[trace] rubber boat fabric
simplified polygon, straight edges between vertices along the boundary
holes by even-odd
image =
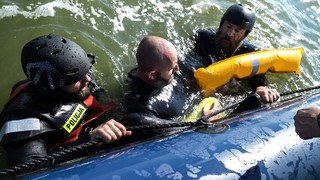
[[[269,106],[266,108],[270,110],[264,111],[266,110],[265,108],[254,111],[250,113],[246,115],[246,114],[235,117],[229,117],[231,118],[230,120],[226,119],[225,123],[231,125],[234,123],[230,123],[235,121],[235,118],[238,119],[239,123],[235,122],[236,124],[233,128],[232,132],[235,131],[237,131],[243,128],[234,128],[238,126],[239,126],[242,120],[244,120],[243,118],[244,118],[250,121],[252,120],[247,119],[248,118],[248,117],[255,118],[255,116],[252,116],[252,113],[254,114],[259,113],[265,113],[263,114],[269,113],[267,114],[271,113],[272,115],[272,111]],[[214,133],[209,133],[208,130],[204,131],[207,134],[207,133],[212,134],[219,134],[224,132],[228,134],[224,135],[222,135],[220,136],[230,137],[230,135],[231,131],[227,131],[229,126],[220,126],[222,127],[217,127],[214,129]],[[278,127],[279,125],[280,124],[285,122],[278,121],[280,120],[277,118],[269,121],[265,121],[260,119],[262,116],[258,115],[257,117],[259,120],[251,121],[253,122],[252,123],[256,122],[258,126],[264,125],[263,126],[267,125],[265,123],[270,123],[270,121],[275,121],[275,123]],[[291,103],[290,103],[292,99],[287,99],[290,101],[284,101],[275,106],[274,107],[274,108],[278,106],[280,107],[276,108],[277,109],[283,112],[292,112],[294,111],[289,111],[285,108],[289,108]],[[38,175],[34,174],[37,178],[41,179],[41,177],[53,176],[55,176],[54,174],[56,173],[58,178],[58,176],[61,177],[61,172],[56,172],[60,170],[45,170],[41,172],[47,175]],[[308,91],[320,88],[320,86],[314,86],[316,87],[307,88],[284,93],[281,94],[285,95],[289,95],[292,94],[299,92],[301,93],[302,92]],[[19,170],[22,166],[19,167],[15,167],[7,170],[2,170],[0,174],[0,177],[6,174],[8,174],[8,175],[15,172],[16,176],[17,175],[16,171],[20,171]],[[128,152],[133,152],[131,151],[137,148],[135,147],[129,151],[128,150],[124,150],[124,153],[117,154],[119,153],[120,152],[115,152],[116,154],[112,155],[111,155],[110,159],[109,157],[107,163],[108,162],[113,161],[111,160],[117,157],[122,158],[120,157],[123,155],[128,154]],[[210,138],[208,139],[208,135],[205,135],[205,140],[208,141],[206,140],[212,139],[214,142],[214,144],[218,143],[216,140],[222,141],[221,148],[225,148],[224,144],[227,142],[220,138],[216,139],[217,138]],[[295,98],[294,103],[297,104],[301,104],[301,101],[308,100],[304,98],[299,97],[301,98]],[[64,168],[60,171],[71,171],[75,169],[75,168]],[[312,99],[318,99],[319,95],[319,93],[318,92],[318,96],[309,95],[309,98],[312,97]],[[190,143],[189,140],[190,140],[187,136],[188,141],[187,139],[188,144],[191,143],[198,142],[191,139]],[[93,168],[91,172],[92,172],[90,176],[92,177],[92,173],[97,173],[94,168]],[[172,147],[172,142],[171,145],[169,146],[163,146],[161,145],[161,150],[165,147]],[[153,141],[152,144],[159,142],[161,143],[163,141],[161,140],[159,141]],[[83,166],[76,165],[79,163],[73,165],[77,167],[76,168],[80,168]],[[123,175],[125,176],[126,175],[130,172],[129,171],[125,171]],[[211,146],[207,147],[211,150],[216,150],[216,148],[211,149],[213,148]],[[89,159],[88,161],[93,162],[94,162],[95,166],[93,167],[96,167],[97,163]],[[210,168],[210,171],[213,176],[214,171]],[[77,170],[76,169],[77,173],[80,173],[84,171],[78,170]],[[215,160],[215,161],[209,163],[211,167],[213,162],[219,162]],[[281,130],[283,128],[276,128],[277,131]],[[276,163],[276,168],[279,168],[279,164]],[[243,123],[245,124],[245,127],[249,127],[247,123]],[[119,170],[117,166],[118,165],[112,164],[116,166],[115,169]],[[113,176],[116,172],[111,170]],[[254,129],[256,129],[256,127],[250,127],[249,130],[253,128]],[[274,134],[269,135],[271,136],[275,139]],[[154,152],[156,151],[148,151],[147,156],[149,152],[150,153]],[[85,147],[88,145],[81,145],[81,147]],[[308,101],[307,104],[309,104],[313,101]],[[105,155],[102,155],[103,159],[105,159]],[[120,160],[121,168],[123,164],[121,163],[122,161]],[[79,148],[78,147],[76,148],[71,148],[75,150]],[[195,147],[197,147],[197,145],[195,146],[191,146],[193,147],[192,150]],[[97,160],[101,163],[100,159],[102,158],[100,158]],[[87,175],[83,174],[79,176],[85,176]],[[244,100],[243,102],[245,103],[249,103]],[[267,163],[268,159],[264,158]],[[283,166],[286,167],[294,167],[292,166]],[[104,176],[108,176],[107,173],[105,175],[103,172]],[[283,113],[283,115],[286,115],[288,113]],[[265,124],[259,124],[259,122],[261,122]],[[204,132],[202,131],[201,131],[195,130],[198,132]],[[283,156],[283,154],[286,155],[286,153],[281,153]],[[241,118],[241,116],[245,116],[246,117]],[[282,117],[281,119],[288,119]],[[203,134],[201,133],[199,134],[194,134],[197,135]],[[27,165],[32,165],[33,163],[29,164]],[[108,167],[111,167],[109,163]],[[263,168],[262,170],[266,171],[264,170],[267,170]],[[288,127],[286,126],[280,126],[283,127]],[[238,134],[238,132],[234,132],[237,134]],[[64,152],[61,154],[65,154],[65,152]],[[102,160],[104,161],[101,162],[105,162],[107,161]],[[234,146],[231,147],[234,149]],[[206,171],[202,172],[205,173],[206,173]],[[176,142],[174,141],[174,143],[178,143]],[[221,146],[217,146],[215,147],[219,147]],[[66,152],[70,152],[68,151],[70,150],[66,151]],[[191,153],[190,158],[192,155]],[[52,155],[51,158],[49,159],[52,159]],[[127,170],[129,169],[124,168]],[[242,175],[246,175],[246,172],[245,174]],[[240,119],[237,118],[240,117]],[[257,131],[254,132],[257,133]],[[290,133],[290,131],[287,132]],[[291,134],[290,137],[292,137]],[[181,140],[177,141],[180,142],[180,141]],[[152,142],[150,141],[149,141],[150,143]],[[55,152],[54,156],[56,154]],[[215,165],[215,166],[219,167],[216,165]],[[260,173],[261,172],[257,173],[260,174]],[[168,138],[171,139],[173,138]],[[294,142],[296,141],[295,139]],[[261,141],[256,141],[259,142]],[[89,143],[84,143],[87,144]],[[90,147],[92,146],[91,144]],[[137,153],[140,154],[142,153]],[[271,156],[274,157],[276,156]],[[126,157],[129,158],[131,157]],[[160,158],[155,158],[158,159]],[[200,161],[203,162],[205,161]],[[88,163],[83,163],[86,164]],[[25,166],[24,164],[23,167]],[[183,166],[178,166],[181,167]]]
[[[224,133],[220,134],[206,134],[193,131],[187,131],[177,134],[148,141],[111,152],[105,152],[82,160],[67,164],[64,164],[57,168],[44,170],[24,177],[26,179],[50,179],[73,178],[89,179],[93,177],[97,179],[170,179],[178,177],[174,179],[318,179],[320,175],[319,166],[318,158],[309,158],[312,157],[318,157],[320,145],[317,138],[306,141],[300,139],[294,132],[292,118],[296,110],[306,105],[315,104],[319,104],[320,93],[288,99],[270,106],[236,116],[227,118],[224,122],[230,125],[230,129]]]
[[[213,64],[205,68],[200,68],[195,71],[194,76],[196,78],[199,85],[205,92],[205,95],[209,95],[212,91],[219,87],[228,83],[231,79],[235,77],[240,79],[268,72],[273,72],[284,73],[293,72],[296,74],[300,75],[300,64],[302,56],[304,50],[301,46],[300,48],[291,48],[268,50],[263,50],[239,55],[228,58]]]

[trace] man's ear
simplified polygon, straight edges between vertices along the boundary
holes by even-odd
[[[153,71],[150,71],[147,73],[148,79],[152,80],[156,80],[157,78],[157,74],[155,70],[151,70]]]

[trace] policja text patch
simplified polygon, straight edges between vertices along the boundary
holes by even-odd
[[[85,107],[85,106],[81,104],[77,104],[76,108],[74,110],[63,126],[64,130],[68,132],[69,133],[76,127],[85,114],[86,110],[87,112],[87,107]]]

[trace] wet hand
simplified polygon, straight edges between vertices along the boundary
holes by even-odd
[[[320,108],[315,106],[310,107],[298,110],[295,116],[294,115],[294,120],[295,130],[301,139],[310,139],[314,137],[320,137],[320,128],[318,124],[317,119],[318,114],[320,114]]]
[[[258,88],[257,86],[255,93],[257,93],[262,99],[263,103],[271,103],[276,101],[280,98],[280,94],[275,89],[271,89],[265,86],[259,86]]]
[[[120,123],[112,119],[110,120],[91,131],[90,134],[92,140],[102,139],[106,142],[112,142],[117,140],[124,136],[129,136],[133,133],[131,131],[127,131],[125,127]]]
[[[205,106],[204,108],[203,106],[202,112],[203,116],[207,116],[207,115],[211,114],[220,109],[220,105],[219,102],[214,102],[211,107],[211,109],[209,109],[209,108]],[[218,114],[214,116],[213,116],[208,119],[208,121],[212,121],[216,120],[220,118],[220,115]]]

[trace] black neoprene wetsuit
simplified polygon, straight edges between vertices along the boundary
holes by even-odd
[[[127,113],[139,113],[141,117],[152,117],[155,119],[150,122],[152,124],[158,122],[165,123],[169,120],[176,121],[184,115],[189,113],[193,104],[200,101],[200,94],[194,81],[190,81],[184,71],[182,71],[180,66],[180,73],[176,73],[171,83],[163,87],[158,88],[150,85],[142,80],[136,76],[136,68],[130,71],[128,75],[128,80],[130,85],[130,89],[126,96],[125,105]]]
[[[76,140],[71,143],[65,144],[63,142],[68,140],[69,136],[63,129],[72,124],[74,127],[70,133],[77,129],[83,122],[87,121],[87,117],[92,117],[94,111],[88,108],[83,114],[83,116],[79,116],[79,111],[82,111],[82,107],[87,108],[82,102],[78,101],[67,100],[67,98],[60,98],[40,91],[30,83],[7,103],[0,115],[0,127],[1,131],[0,136],[0,142],[6,152],[8,165],[11,166],[39,157],[41,157],[61,149],[90,141],[89,131],[93,128],[101,124],[105,118],[106,113],[91,121],[83,128],[81,129],[80,134]],[[100,95],[105,93],[98,87],[96,86],[92,89],[95,95]],[[79,117],[77,125],[75,124],[75,116]],[[28,81],[24,81],[17,84],[21,85]],[[19,86],[15,86],[14,89]]]

